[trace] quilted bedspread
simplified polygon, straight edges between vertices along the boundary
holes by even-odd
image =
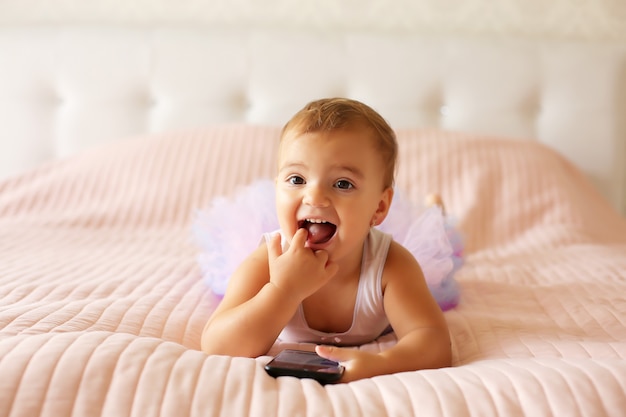
[[[445,313],[453,340],[454,365],[450,368],[401,373],[324,387],[311,380],[269,377],[262,368],[269,356],[253,359],[206,355],[200,351],[200,334],[217,301],[203,282],[197,262],[198,249],[190,233],[195,214],[218,195],[231,196],[238,186],[274,174],[278,127],[222,126],[194,131],[136,138],[58,161],[0,183],[0,417],[8,416],[285,416],[587,416],[626,416],[626,223],[572,165],[543,144],[435,131],[399,131],[400,161],[397,184],[416,203],[428,192],[439,191],[465,240],[465,264],[457,275],[462,294],[459,306]],[[396,342],[391,334],[361,349],[383,350]],[[285,347],[278,341],[271,353]]]

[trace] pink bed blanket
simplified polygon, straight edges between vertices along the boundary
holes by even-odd
[[[229,194],[257,178],[274,176],[278,127],[225,126],[132,139],[42,167],[29,173],[0,182],[0,416],[289,416],[478,416],[501,415],[623,416],[626,411],[626,223],[571,164],[541,144],[434,131],[399,131],[400,159],[397,186],[418,203],[427,192],[441,193],[465,238],[465,264],[456,276],[462,292],[459,306],[445,313],[453,339],[454,367],[389,375],[344,384],[322,386],[311,380],[269,377],[262,368],[268,356],[254,359],[209,356],[199,351],[200,332],[217,301],[202,281],[191,229],[195,214],[216,196]],[[361,349],[385,349],[396,341],[391,334]],[[278,341],[271,353],[286,347]]]

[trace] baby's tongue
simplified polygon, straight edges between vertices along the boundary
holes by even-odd
[[[337,227],[329,223],[310,223],[307,225],[308,235],[307,240],[312,243],[317,244],[324,243],[328,241],[333,235]]]

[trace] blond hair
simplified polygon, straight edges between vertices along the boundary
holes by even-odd
[[[344,98],[327,98],[310,102],[294,115],[284,126],[281,133],[281,143],[287,133],[294,133],[298,135],[310,133],[363,127],[371,131],[377,148],[380,152],[385,168],[383,180],[385,188],[393,186],[397,155],[397,142],[395,132],[380,114],[365,104],[355,100]]]

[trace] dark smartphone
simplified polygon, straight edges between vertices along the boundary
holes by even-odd
[[[265,365],[265,369],[269,375],[276,377],[281,376],[292,376],[300,378],[311,378],[316,380],[323,384],[335,382],[340,379],[344,371],[344,367],[338,363],[321,357],[314,352],[290,349],[286,349],[281,352],[274,358]]]

